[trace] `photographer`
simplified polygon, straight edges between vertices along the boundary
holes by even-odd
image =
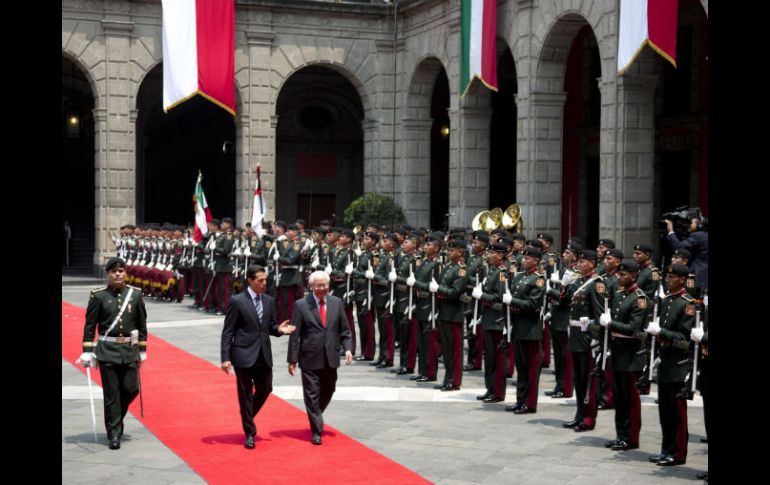
[[[674,231],[673,222],[669,219],[664,219],[667,231],[667,240],[673,249],[686,249],[691,253],[692,257],[690,260],[690,269],[695,273],[697,285],[704,290],[708,288],[708,233],[705,229],[706,218],[691,217],[687,237],[680,239]]]

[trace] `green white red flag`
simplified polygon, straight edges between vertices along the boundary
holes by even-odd
[[[195,192],[193,196],[195,217],[195,221],[193,238],[196,243],[200,241],[208,232],[208,228],[207,224],[212,218],[211,212],[208,206],[202,187],[202,174],[199,172],[195,188]]]
[[[461,0],[461,43],[461,82],[460,91],[464,97],[474,78],[478,78],[483,84],[493,91],[497,91],[496,44],[496,0]]]
[[[631,65],[646,44],[648,45],[676,67],[676,49],[678,0],[620,0],[620,15],[618,49],[618,73],[622,75]]]

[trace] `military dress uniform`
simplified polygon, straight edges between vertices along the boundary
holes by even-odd
[[[278,297],[279,321],[283,321],[287,319],[291,319],[294,309],[295,301],[303,296],[301,265],[301,242],[297,239],[290,241],[286,239],[275,244],[278,248],[280,257],[278,261],[278,270],[280,273],[280,279],[277,285]]]
[[[101,373],[104,398],[104,418],[108,439],[120,438],[123,433],[123,420],[132,401],[139,394],[138,371],[141,352],[146,352],[147,343],[146,311],[140,288],[126,285],[121,290],[110,286],[91,291],[87,309],[82,348],[84,352],[95,352]],[[138,330],[138,345],[132,344],[130,335],[133,330]],[[107,334],[107,331],[120,313],[119,320]],[[121,309],[127,298],[129,300],[124,311],[120,314]],[[99,340],[93,343],[98,328]]]
[[[431,258],[426,257],[418,259],[415,264],[415,299],[416,306],[413,316],[417,319],[418,335],[418,376],[415,380],[419,382],[428,382],[437,380],[438,358],[440,351],[440,341],[436,318],[438,314],[438,302],[436,298],[435,316],[431,315],[432,299],[429,287],[430,279],[437,279],[440,272],[439,257],[436,255]]]
[[[443,268],[438,281],[439,286],[436,295],[439,314],[439,328],[445,373],[443,384],[436,387],[446,391],[459,390],[462,383],[463,329],[465,320],[462,303],[459,298],[466,291],[468,278],[467,267],[461,258],[457,263],[448,262]]]
[[[480,299],[481,324],[483,328],[484,348],[484,372],[486,392],[480,399],[487,403],[504,401],[506,396],[506,380],[505,376],[506,368],[507,348],[510,344],[504,341],[505,337],[503,333],[507,326],[506,307],[502,302],[502,296],[508,283],[506,266],[503,260],[497,268],[491,268],[482,288],[483,293]],[[493,249],[498,245],[492,244]]]
[[[410,254],[402,253],[397,262],[396,269],[397,277],[395,290],[396,308],[393,320],[402,328],[398,334],[400,344],[399,348],[400,354],[398,374],[410,374],[414,372],[416,362],[417,342],[417,322],[413,313],[410,319],[408,310],[409,302],[409,294],[414,290],[405,283],[407,279],[414,271],[416,262],[417,250]],[[414,306],[417,300],[412,293],[412,305]]]
[[[558,274],[560,260],[557,254],[553,252],[544,252],[540,265],[540,271],[546,278],[550,280],[551,276],[554,272]],[[551,358],[552,338],[550,326],[545,320],[541,323],[543,324],[542,352],[542,368],[549,368],[551,363]]]
[[[608,324],[611,337],[610,344],[614,367],[613,392],[615,408],[615,417],[616,439],[604,445],[616,450],[638,449],[641,424],[641,406],[640,395],[636,385],[638,377],[644,366],[644,357],[638,354],[646,335],[644,330],[646,326],[649,301],[644,292],[635,284],[627,289],[620,288],[614,293],[610,307],[612,321]],[[635,264],[629,264],[629,271],[639,267]]]
[[[551,317],[549,323],[551,329],[554,355],[555,388],[550,391],[546,391],[546,395],[555,398],[568,398],[573,396],[573,377],[572,358],[568,350],[568,335],[570,304],[567,289],[577,275],[571,268],[563,267],[558,273],[560,282],[548,290],[548,296],[550,300],[550,311]]]
[[[373,260],[377,253],[374,251],[364,251],[357,259],[352,275],[353,287],[355,291],[355,303],[357,314],[361,355],[355,358],[361,360],[370,361],[374,360],[375,348],[374,315],[374,305],[369,299],[369,281],[365,276],[366,271],[371,267],[374,272]],[[372,299],[374,295],[372,288]]]
[[[477,323],[471,321],[473,317],[474,300],[470,296],[473,289],[484,280],[487,272],[485,260],[482,253],[471,255],[468,259],[468,283],[465,296],[464,312],[471,326]],[[471,331],[468,337],[468,360],[464,370],[478,370],[482,369],[483,355],[484,348],[483,325],[475,325],[476,331],[475,336]]]
[[[613,376],[614,368],[612,355],[607,355],[605,371],[598,375],[599,383],[598,393],[599,397],[599,409],[614,409],[614,393]],[[605,285],[610,303],[612,302],[615,294],[619,288],[619,279],[616,272],[606,272],[601,275]],[[598,341],[603,342],[604,335],[603,334],[604,330],[601,329]]]
[[[356,350],[356,338],[355,327],[353,317],[353,298],[347,295],[348,291],[348,276],[344,270],[349,263],[355,266],[356,262],[356,255],[350,246],[344,247],[341,246],[335,254],[334,260],[331,262],[332,270],[330,277],[330,294],[343,300],[346,316],[351,333],[351,351],[355,356]],[[354,291],[352,273],[350,279],[350,291]]]
[[[391,269],[391,265],[395,265],[395,256],[393,251],[389,252],[381,251],[378,256],[373,257],[374,277],[372,284],[372,290],[379,335],[379,356],[372,364],[381,368],[393,366],[395,346],[394,324],[392,311],[389,307],[390,297],[390,283],[387,279]]]

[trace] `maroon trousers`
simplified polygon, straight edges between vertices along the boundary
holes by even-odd
[[[543,322],[542,355],[542,368],[549,368],[551,361],[551,334],[550,325],[545,323],[545,321]]]
[[[641,405],[639,392],[636,385],[638,374],[637,372],[617,372],[613,381],[614,386],[615,406],[615,417],[616,437],[632,445],[639,446],[639,437],[641,425]]]

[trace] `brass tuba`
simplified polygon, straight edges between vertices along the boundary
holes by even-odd
[[[487,221],[488,215],[488,211],[482,211],[475,215],[471,224],[472,230],[477,231],[482,230]],[[482,219],[483,216],[483,221]]]
[[[523,229],[523,222],[521,216],[521,209],[519,205],[515,203],[509,206],[505,211],[502,220],[502,227],[508,230],[515,228],[515,232],[521,233]]]
[[[496,229],[501,227],[503,216],[504,215],[502,209],[497,207],[490,210],[484,229],[490,233]]]

